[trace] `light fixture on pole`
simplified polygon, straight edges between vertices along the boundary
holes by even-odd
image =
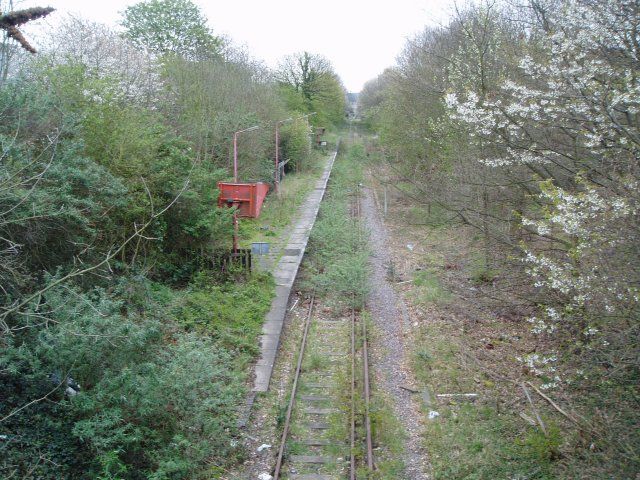
[[[261,127],[257,125],[238,131],[234,132],[233,138],[234,174],[234,183],[238,183],[238,173],[237,150],[237,138],[239,134],[255,130]],[[233,240],[233,249],[234,253],[238,253],[238,229],[239,231],[237,208],[238,210],[238,203],[234,201],[233,205],[235,208],[233,215],[233,225],[234,229]]]
[[[311,112],[311,113],[304,115],[298,118],[301,119],[306,118],[307,120],[307,128],[309,127],[309,123],[308,119],[309,117],[317,114],[317,112]]]

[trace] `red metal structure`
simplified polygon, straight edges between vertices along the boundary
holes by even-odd
[[[258,217],[265,197],[268,190],[268,186],[260,183],[238,183],[238,157],[237,153],[238,135],[242,133],[253,131],[261,127],[257,125],[245,129],[234,132],[233,137],[233,163],[234,183],[229,183],[219,182],[220,193],[218,199],[218,206],[237,207],[233,214],[233,224],[234,228],[233,241],[233,251],[235,255],[239,252],[238,243],[238,216]],[[223,188],[227,191],[223,194]],[[242,215],[243,210],[246,214]],[[264,185],[259,188],[258,185]]]
[[[218,186],[220,193],[218,199],[218,206],[221,207],[237,207],[237,215],[240,217],[257,218],[260,214],[263,203],[269,188],[268,184],[260,182],[254,183],[235,183],[219,182]]]

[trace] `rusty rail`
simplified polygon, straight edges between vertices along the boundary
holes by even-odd
[[[367,467],[370,471],[374,471],[374,463],[372,433],[370,414],[370,401],[371,395],[370,386],[369,363],[368,349],[367,328],[366,320],[361,318],[362,352],[363,376],[363,393],[365,410],[363,420],[365,429],[366,441],[366,455]],[[356,431],[355,420],[355,399],[356,377],[355,366],[356,350],[355,343],[356,311],[355,306],[352,309],[352,400],[351,441],[351,469],[350,480],[356,480],[354,452]],[[358,186],[354,196],[355,198],[351,208],[351,212],[354,219],[358,219],[361,215],[360,186]],[[353,300],[355,305],[355,294]]]
[[[358,459],[356,457],[356,445],[358,441],[358,425],[364,425],[366,437],[366,462],[369,472],[375,469],[373,450],[372,433],[370,414],[370,401],[371,397],[367,331],[367,322],[358,314],[355,302],[356,298],[355,293],[352,298],[354,304],[351,310],[351,345],[350,349],[351,357],[350,437],[350,457],[349,480],[357,480]],[[312,294],[300,345],[295,373],[281,438],[273,479],[280,480],[287,440],[290,430],[292,412],[295,406],[297,390],[306,346],[314,309],[315,295]],[[350,213],[354,220],[360,217],[361,213],[359,185],[350,208]],[[361,350],[363,367],[362,378],[359,378],[357,359],[358,347],[358,325],[361,329],[362,341]],[[364,415],[360,416],[357,406],[357,399],[360,381],[362,381],[362,394],[364,398]]]
[[[285,418],[285,423],[284,425],[273,478],[275,480],[279,480],[283,461],[283,458],[290,426],[292,412],[294,407],[298,383],[302,367],[302,363],[312,316],[315,298],[315,294],[312,294],[300,347],[298,359],[290,398]]]
[[[362,325],[363,347],[362,351],[363,363],[363,377],[365,409],[365,426],[366,434],[367,456],[367,466],[370,471],[374,470],[373,452],[370,413],[370,392],[369,371],[368,348],[366,321],[365,319],[361,320]]]
[[[352,307],[351,316],[351,407],[350,430],[350,480],[356,480],[356,474],[355,443],[356,435],[356,412],[355,403],[356,381],[356,337],[355,333],[356,320],[355,309]]]

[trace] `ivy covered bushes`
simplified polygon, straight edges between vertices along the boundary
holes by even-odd
[[[43,70],[30,70],[33,77],[17,79],[0,88],[2,160],[0,164],[0,218],[2,294],[0,368],[2,456],[0,470],[6,476],[52,478],[194,478],[238,457],[235,428],[236,406],[242,397],[247,368],[261,323],[270,303],[272,284],[268,277],[248,277],[235,283],[197,272],[207,268],[210,253],[229,238],[230,212],[212,208],[217,196],[216,183],[228,174],[214,164],[194,164],[191,145],[172,132],[157,113],[109,105],[75,90],[91,80],[75,84],[76,74],[88,75],[75,64]],[[189,309],[197,300],[199,310]]]

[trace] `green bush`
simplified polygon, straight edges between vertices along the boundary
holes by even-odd
[[[4,416],[26,404],[29,398],[48,398],[19,412],[1,426],[12,440],[8,445],[3,443],[6,467],[13,465],[23,473],[34,467],[39,457],[63,465],[59,478],[76,478],[79,471],[91,472],[87,478],[197,478],[209,462],[229,465],[239,454],[236,439],[236,409],[245,390],[246,363],[252,357],[262,320],[270,305],[273,284],[267,277],[255,276],[243,283],[205,288],[207,276],[201,275],[188,292],[177,294],[149,283],[139,277],[121,281],[110,291],[99,289],[87,292],[68,287],[55,288],[46,292],[46,304],[34,305],[32,314],[48,315],[49,327],[45,329],[29,329],[5,340],[0,360],[0,389],[10,393],[0,412]],[[79,394],[71,397],[65,394],[66,384],[59,384],[69,374],[80,386]],[[178,327],[191,320],[203,328],[186,333]],[[36,468],[46,477],[48,470],[45,464]]]
[[[130,365],[95,385],[96,395],[81,395],[74,403],[82,419],[75,424],[73,432],[75,436],[90,444],[100,460],[117,452],[121,465],[131,465],[137,470],[147,471],[150,478],[184,478],[197,472],[212,457],[227,461],[237,454],[232,432],[235,428],[235,407],[241,399],[242,385],[230,365],[232,361],[230,354],[212,341],[189,335],[179,335],[174,340],[175,344],[161,348],[145,361]]]
[[[310,131],[306,120],[298,120],[289,124],[285,124],[281,130],[281,161],[291,160],[286,168],[293,169],[304,170],[311,155],[311,142]]]
[[[263,274],[253,274],[242,282],[228,282],[221,285],[214,284],[212,276],[202,273],[195,278],[193,287],[178,297],[172,310],[171,314],[185,330],[206,333],[218,340],[220,344],[239,353],[253,355],[258,352],[257,340],[264,318],[270,307],[273,291],[273,281],[270,276]]]

